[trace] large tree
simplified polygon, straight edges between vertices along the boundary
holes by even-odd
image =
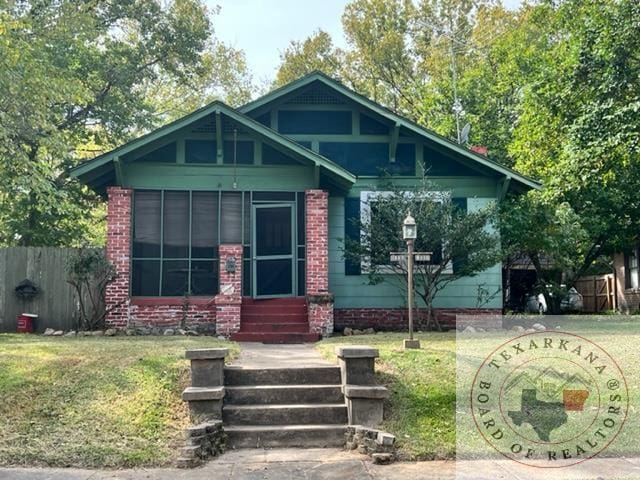
[[[95,230],[98,200],[92,193],[68,178],[67,171],[82,158],[92,156],[181,113],[181,102],[191,107],[204,100],[215,84],[229,83],[229,68],[235,58],[223,63],[225,49],[212,39],[211,13],[199,0],[175,0],[167,3],[149,0],[97,1],[35,1],[6,1],[0,13],[0,244],[39,245],[73,245],[85,242],[99,243],[100,232]],[[172,91],[162,91],[163,85]]]

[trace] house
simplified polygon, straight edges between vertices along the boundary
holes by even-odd
[[[366,272],[342,258],[341,239],[359,236],[348,219],[365,214],[366,202],[391,174],[397,184],[412,190],[427,169],[428,177],[470,211],[512,194],[538,187],[538,183],[452,142],[397,115],[321,73],[312,73],[237,109],[216,101],[178,120],[76,167],[71,174],[108,199],[107,257],[115,264],[120,276],[107,290],[108,325],[121,328],[134,323],[157,326],[196,323],[215,326],[218,333],[246,340],[311,340],[344,327],[398,329],[405,325],[405,303],[400,292],[387,284],[369,285]],[[439,295],[435,306],[438,316],[475,310],[479,284],[491,289],[501,288],[501,266],[497,265],[478,276],[457,281]],[[502,304],[499,294],[482,311],[501,312]]]
[[[625,252],[615,254],[613,258],[613,262],[615,281],[616,303],[618,309],[624,313],[637,313],[640,309],[640,286],[639,263],[640,247],[636,245]]]

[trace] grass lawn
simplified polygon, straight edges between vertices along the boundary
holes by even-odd
[[[456,343],[459,351],[468,359],[474,357],[481,362],[489,352],[506,340],[514,336],[513,332],[491,332],[459,335],[457,340],[454,332],[440,333],[417,333],[422,345],[422,350],[403,350],[402,341],[406,334],[390,333],[350,337],[335,337],[320,342],[317,347],[327,359],[335,360],[334,346],[346,344],[367,344],[379,349],[380,357],[376,362],[379,381],[389,388],[391,395],[385,406],[385,420],[382,428],[396,435],[401,458],[419,460],[454,458],[456,450]],[[640,429],[638,410],[640,403],[640,358],[637,351],[640,340],[640,317],[605,316],[597,319],[584,316],[564,319],[562,330],[583,334],[607,350],[622,368],[629,388],[630,406],[626,423],[621,433],[603,455],[640,455],[637,439],[637,433]],[[464,436],[465,446],[483,453],[495,453],[471,427],[461,426]]]
[[[101,337],[56,338],[24,335],[0,334],[0,459],[0,465],[117,467],[169,465],[176,457],[177,447],[182,441],[182,430],[188,423],[188,413],[181,399],[181,392],[189,381],[188,363],[183,356],[186,348],[228,346],[234,356],[238,351],[237,345],[210,337]]]

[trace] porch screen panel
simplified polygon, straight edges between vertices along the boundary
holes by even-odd
[[[240,244],[242,240],[242,194],[239,192],[222,192],[221,201],[221,214],[220,231],[221,243],[229,243]]]
[[[190,219],[189,196],[189,192],[174,192],[168,191],[164,193],[163,238],[163,258],[189,258],[189,223]]]
[[[160,211],[161,193],[158,191],[136,191],[134,197],[134,211],[133,256],[139,258],[156,258],[160,256],[161,234],[161,224]]]
[[[218,234],[218,192],[193,192],[192,197],[191,254],[192,258],[217,258]]]

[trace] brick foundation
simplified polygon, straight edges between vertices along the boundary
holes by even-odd
[[[306,287],[308,314],[310,332],[325,335],[333,333],[333,298],[328,289],[328,265],[329,261],[328,238],[328,193],[321,190],[308,190],[305,192],[306,212]]]
[[[157,327],[167,328],[170,327],[201,326],[216,325],[216,313],[212,298],[191,297],[193,298],[174,297],[176,298],[145,298],[141,299],[135,298],[131,299],[130,314],[130,326]]]
[[[404,330],[408,328],[407,310],[399,308],[394,309],[384,308],[352,308],[348,309],[334,309],[334,329],[340,331],[347,327],[354,329],[360,329],[373,328],[377,330],[388,331]],[[501,315],[502,311],[498,309],[484,309],[460,308],[458,309],[434,309],[433,313],[443,328],[456,328],[456,315]],[[415,314],[414,325],[416,329],[426,328],[426,311],[421,309]]]
[[[107,328],[125,328],[129,322],[129,292],[131,235],[132,231],[131,219],[132,209],[132,189],[113,187],[108,187],[107,232],[106,257],[116,267],[117,278],[106,287],[105,300],[107,309],[106,324]]]

